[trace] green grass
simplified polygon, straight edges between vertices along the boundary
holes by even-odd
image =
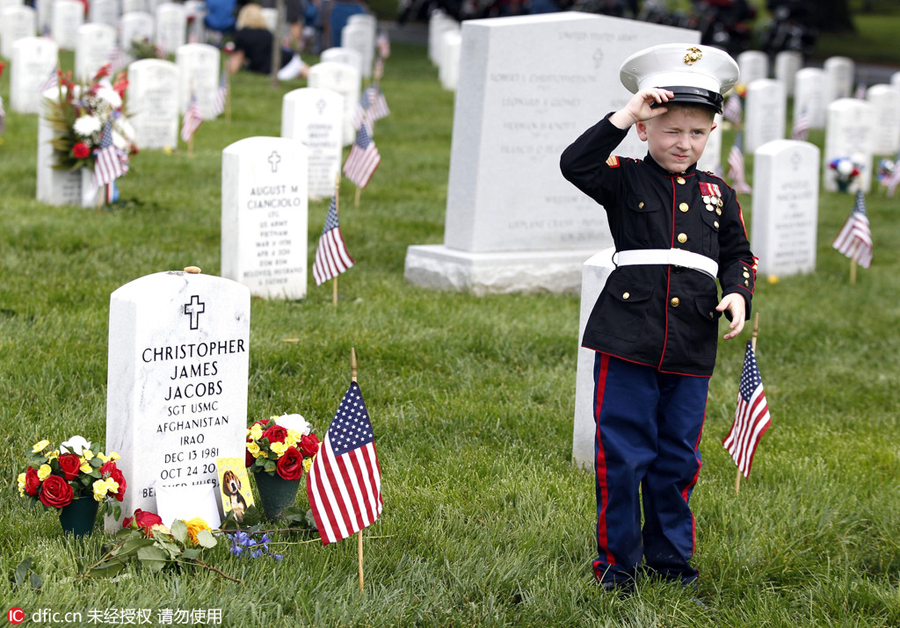
[[[161,609],[220,609],[226,626],[431,626],[895,626],[900,624],[900,400],[895,392],[900,384],[900,232],[894,227],[898,201],[873,192],[867,200],[875,241],[875,264],[848,285],[849,262],[829,246],[854,202],[851,196],[821,193],[816,273],[759,283],[754,306],[762,317],[758,353],[774,424],[760,445],[751,479],[734,495],[735,466],[719,443],[731,423],[745,340],[722,343],[711,387],[703,450],[705,465],[692,502],[697,520],[699,591],[713,612],[693,605],[690,591],[653,582],[642,582],[634,597],[623,600],[600,592],[590,578],[595,510],[592,477],[570,464],[579,297],[543,294],[482,297],[420,290],[402,280],[407,245],[442,242],[454,95],[443,91],[421,48],[396,43],[383,84],[393,114],[379,123],[376,138],[384,161],[355,209],[350,185],[343,189],[342,230],[358,265],[341,277],[341,305],[332,308],[330,286],[311,287],[305,301],[252,301],[248,419],[299,411],[323,434],[349,380],[349,348],[359,351],[361,385],[373,419],[383,474],[385,511],[366,533],[366,595],[357,592],[356,547],[352,540],[323,548],[316,542],[286,546],[284,562],[242,561],[217,546],[205,560],[245,582],[239,586],[199,569],[152,574],[134,567],[114,581],[72,582],[75,559],[97,560],[105,535],[77,541],[62,538],[54,513],[26,509],[14,486],[28,447],[42,437],[60,441],[76,432],[98,441],[104,438],[109,293],[145,274],[197,264],[208,274],[219,273],[221,149],[251,135],[279,135],[281,95],[300,83],[272,90],[266,78],[242,73],[235,79],[233,121],[206,122],[197,133],[195,155],[142,152],[121,184],[123,202],[105,210],[45,206],[35,201],[36,117],[10,113],[0,152],[3,194],[0,210],[0,444],[0,594],[8,607],[81,613],[85,626],[90,609],[150,609],[154,623]],[[40,593],[13,585],[12,572],[25,557],[33,557],[44,584]],[[326,201],[310,204],[309,251],[311,259],[327,207]],[[279,534],[279,541],[300,542],[309,536]],[[745,197],[746,219],[752,222],[752,198]],[[6,73],[0,91],[9,94]]]

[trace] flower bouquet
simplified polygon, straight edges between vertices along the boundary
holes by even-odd
[[[246,465],[256,478],[263,510],[270,518],[281,518],[285,510],[293,504],[302,474],[312,466],[312,460],[319,448],[319,440],[312,432],[310,424],[298,413],[257,421],[247,430]]]
[[[103,447],[94,445],[80,436],[75,436],[60,445],[58,449],[54,448],[48,440],[42,440],[32,446],[26,471],[18,475],[17,482],[20,495],[29,500],[29,507],[39,503],[46,508],[64,509],[81,500],[94,505],[87,511],[93,514],[90,523],[92,528],[98,507],[101,513],[109,512],[118,520],[121,516],[121,503],[124,498],[127,482],[115,462],[120,456],[114,452],[107,455],[102,451]]]
[[[857,182],[862,169],[861,160],[845,157],[840,157],[833,160],[829,163],[829,168],[835,172],[837,185],[841,192],[851,192],[855,191]]]
[[[127,171],[130,156],[138,152],[134,140],[134,131],[123,112],[123,97],[128,84],[126,72],[120,73],[113,84],[110,79],[111,64],[107,64],[100,69],[87,86],[76,85],[71,79],[71,73],[59,73],[59,99],[46,99],[47,119],[54,131],[53,148],[54,168],[59,170],[94,169],[98,157],[104,149],[112,145],[122,173]]]

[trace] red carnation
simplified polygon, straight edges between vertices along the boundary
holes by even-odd
[[[116,500],[121,502],[124,498],[125,490],[127,485],[125,477],[119,469],[114,461],[109,461],[102,465],[100,468],[101,475],[105,478],[112,478],[119,486],[118,490],[115,494]]]
[[[44,480],[41,488],[39,500],[46,506],[60,508],[71,503],[73,498],[73,490],[69,483],[59,476],[55,475],[51,475]]]
[[[83,159],[88,157],[90,153],[90,150],[87,145],[82,142],[77,142],[73,147],[72,151],[75,158],[78,159]]]
[[[303,474],[302,455],[295,447],[292,446],[287,448],[284,454],[276,461],[276,470],[279,476],[286,480],[299,480]]]
[[[283,427],[274,424],[273,426],[268,428],[263,432],[262,437],[267,438],[270,444],[277,442],[280,443],[284,443],[287,436],[287,430]]]
[[[41,482],[37,474],[37,472],[34,468],[29,466],[26,470],[25,486],[24,489],[27,494],[33,496],[37,496],[40,488]]]
[[[71,453],[59,455],[58,461],[60,468],[64,475],[66,480],[71,480],[78,476],[80,471],[81,461],[80,457],[77,454]]]
[[[309,434],[301,437],[300,444],[300,449],[304,456],[311,457],[315,455],[318,451],[320,443],[319,439],[313,434]]]

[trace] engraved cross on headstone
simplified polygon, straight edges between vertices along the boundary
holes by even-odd
[[[268,160],[272,168],[272,173],[277,173],[278,167],[279,162],[280,164],[281,158],[277,151],[273,151],[269,157]]]
[[[200,299],[198,295],[192,295],[189,303],[184,305],[184,314],[190,316],[190,330],[197,330],[199,327],[199,315],[205,312],[205,303],[200,302]]]

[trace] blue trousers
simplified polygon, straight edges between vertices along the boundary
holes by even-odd
[[[688,503],[702,464],[699,448],[708,393],[709,378],[661,373],[654,368],[597,353],[594,368],[594,415],[597,426],[595,448],[598,558],[592,563],[596,578],[605,583],[625,583],[634,578],[643,558],[649,571],[686,584],[696,581],[698,573],[689,563],[694,551],[694,519]],[[643,504],[643,529],[640,521]]]

